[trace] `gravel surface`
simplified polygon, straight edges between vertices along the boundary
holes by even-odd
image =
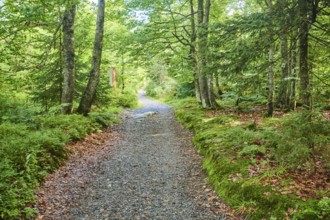
[[[107,132],[117,134],[117,138],[110,138],[100,145],[102,150],[86,155],[88,159],[82,160],[82,155],[70,162],[68,170],[64,167],[46,181],[37,194],[39,198],[39,219],[166,219],[239,219],[232,216],[229,208],[220,201],[207,183],[205,174],[201,168],[201,158],[196,152],[191,140],[192,134],[175,120],[172,110],[167,106],[146,98],[142,93],[139,93],[140,102],[144,106],[140,109],[126,112],[123,116],[123,123],[114,127]]]

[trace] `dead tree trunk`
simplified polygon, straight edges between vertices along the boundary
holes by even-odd
[[[96,31],[95,35],[93,55],[92,62],[92,67],[90,71],[90,74],[88,83],[85,91],[78,108],[78,113],[83,114],[85,115],[89,113],[95,97],[96,93],[97,86],[99,82],[100,76],[100,70],[102,51],[102,47],[104,27],[104,18],[105,4],[105,0],[98,0],[98,9],[96,27]]]

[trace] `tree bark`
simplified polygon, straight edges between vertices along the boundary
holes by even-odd
[[[296,107],[296,87],[297,69],[297,46],[296,33],[295,31],[291,40],[291,47],[290,62],[290,74],[291,78],[290,83],[291,81],[289,96],[289,109],[290,109],[294,110]]]
[[[124,91],[125,87],[125,76],[124,78],[125,70],[125,66],[124,57],[124,53],[122,52],[121,60],[122,64],[122,91]]]
[[[61,103],[62,110],[62,114],[70,114],[72,111],[74,95],[75,68],[75,61],[74,38],[74,25],[76,6],[70,1],[66,7],[66,9],[64,13],[62,30],[63,32],[63,42],[64,72],[64,76],[62,88]]]
[[[216,89],[217,89],[216,93],[219,99],[221,99],[223,94],[223,92],[220,86],[219,79],[219,77],[216,73],[215,77]]]
[[[289,100],[288,92],[289,80],[288,82],[289,72],[289,67],[288,63],[290,59],[289,60],[288,46],[288,42],[286,34],[284,34],[281,38],[281,69],[282,75],[280,81],[279,89],[276,106],[280,108],[288,108],[288,102],[289,104],[288,98]]]
[[[214,85],[213,80],[214,82],[214,78],[213,74],[208,74],[207,78],[208,82],[208,95],[210,102],[210,106],[212,109],[216,109],[218,106],[218,104],[217,104],[214,92]]]
[[[196,31],[195,20],[194,1],[192,0],[190,0],[190,9],[191,15],[190,13],[191,28],[192,34],[191,32],[190,43],[190,52],[189,56],[193,69],[194,78],[195,94],[196,100],[199,102],[201,102],[201,97],[199,81],[198,72],[198,67],[196,55]]]
[[[208,94],[208,98],[210,103],[210,107],[215,110],[218,106],[218,105],[215,98],[213,80],[214,75],[215,74],[211,73],[210,69],[207,64],[207,60],[211,60],[212,59],[205,59],[205,64],[206,70],[205,74],[207,74],[207,80]],[[205,28],[206,34],[205,32],[206,48],[206,58],[208,57],[208,42],[209,20],[210,14],[211,2],[210,0],[206,0],[205,5],[205,19],[204,17]]]
[[[197,31],[198,47],[197,54],[198,74],[200,87],[202,106],[204,108],[215,108],[218,106],[216,102],[214,97],[213,84],[213,78],[211,73],[209,72],[207,64],[208,46],[208,30],[210,10],[211,5],[210,0],[206,0],[204,5],[204,0],[198,0],[198,33]]]
[[[271,45],[271,47],[269,50],[269,61],[268,78],[268,108],[267,115],[268,117],[272,117],[274,109],[274,80],[275,76],[273,68],[273,48]]]
[[[100,76],[100,69],[102,53],[102,47],[104,27],[104,18],[105,4],[105,0],[98,0],[98,11],[97,16],[96,29],[93,54],[92,65],[90,72],[89,80],[85,91],[78,108],[78,113],[83,114],[85,115],[89,113],[95,97],[96,93],[97,86],[99,82]]]
[[[198,57],[198,73],[200,89],[201,95],[202,107],[206,108],[211,107],[210,102],[208,95],[208,90],[206,74],[206,66],[207,44],[207,32],[204,21],[204,1],[202,0],[198,0]]]
[[[267,115],[268,117],[272,117],[273,116],[274,106],[274,80],[275,76],[273,68],[274,58],[273,46],[272,27],[269,27],[269,35],[270,35],[269,39],[270,43],[269,54],[268,61],[269,59],[268,78],[268,106]],[[272,0],[268,0],[267,2],[268,4],[269,10],[272,11]]]
[[[300,97],[304,106],[308,109],[311,107],[311,93],[309,77],[308,60],[308,40],[309,24],[308,17],[309,5],[309,1],[305,0],[299,0],[298,3],[300,19],[299,36],[299,65],[300,87]]]

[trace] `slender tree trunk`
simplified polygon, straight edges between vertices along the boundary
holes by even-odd
[[[62,88],[61,104],[62,108],[62,114],[70,114],[72,111],[74,95],[75,68],[75,62],[74,39],[74,23],[76,6],[70,1],[68,4],[66,9],[64,13],[63,24],[62,31],[63,29],[63,46],[64,68],[64,78]]]
[[[274,59],[273,44],[272,29],[270,26],[269,30],[270,38],[269,37],[270,42],[269,55],[268,59],[269,63],[268,74],[268,106],[267,115],[268,117],[272,117],[274,109],[274,80],[275,76],[273,68]],[[268,4],[269,10],[272,11],[272,0],[268,0],[267,2]]]
[[[223,92],[220,86],[219,79],[219,77],[216,73],[215,78],[215,80],[217,92],[216,93],[218,97],[218,98],[222,98]]]
[[[207,78],[208,82],[208,94],[210,102],[211,107],[212,109],[216,109],[218,106],[218,104],[217,104],[214,92],[214,85],[213,80],[214,82],[214,78],[213,74],[208,74]]]
[[[291,81],[290,79],[291,84],[290,89],[289,108],[293,110],[296,108],[296,87],[297,69],[297,46],[296,33],[295,33],[292,38],[291,42],[290,67],[290,71]]]
[[[64,67],[63,58],[63,42],[62,44],[63,38],[63,30],[62,33],[59,33],[59,47],[58,45],[59,53],[59,72],[60,76],[59,85],[60,90],[59,99],[59,103],[62,103],[63,86],[64,80],[64,75],[63,71]],[[56,48],[56,44],[54,44],[54,49]],[[46,111],[48,111],[47,109],[47,105],[46,107]]]
[[[289,58],[287,37],[285,33],[281,38],[281,63],[281,68],[282,74],[280,82],[279,89],[276,106],[280,108],[288,108],[288,85],[289,87],[288,81],[289,71],[289,67],[288,63],[290,59]]]
[[[268,78],[268,108],[267,115],[268,117],[272,117],[274,109],[274,80],[275,76],[273,68],[273,48],[271,45],[271,47],[269,50],[269,61]]]
[[[97,85],[98,85],[100,77],[100,70],[102,51],[102,47],[104,27],[104,18],[105,4],[105,0],[98,0],[98,9],[96,26],[96,30],[94,44],[93,56],[92,63],[92,67],[90,73],[89,80],[85,91],[77,111],[80,113],[85,115],[89,113],[96,94]]]
[[[205,63],[204,65],[206,70],[207,78],[208,94],[208,98],[210,103],[210,107],[214,109],[218,107],[218,105],[215,98],[214,91],[213,79],[214,75],[211,71],[207,64],[207,60],[212,60],[210,59],[205,59]],[[206,0],[205,5],[205,19],[204,17],[205,28],[206,34],[205,32],[206,48],[206,58],[207,58],[209,53],[208,48],[208,32],[209,20],[210,14],[211,2],[210,0]]]
[[[189,57],[192,64],[194,76],[195,95],[198,102],[201,102],[201,97],[199,81],[198,72],[198,66],[196,58],[196,31],[195,20],[194,1],[192,0],[190,0],[190,9],[191,13],[190,17],[191,25],[191,30],[192,30],[190,42],[190,52]]]
[[[207,63],[208,49],[208,30],[210,10],[211,5],[210,0],[206,0],[204,5],[204,0],[198,0],[198,36],[197,34],[198,40],[198,72],[200,88],[202,104],[203,108],[215,108],[218,106],[216,102],[214,97],[213,84],[213,79],[212,75],[208,71]]]
[[[125,77],[124,79],[125,68],[124,55],[122,52],[122,56],[121,59],[122,57],[121,63],[122,61],[122,91],[124,91],[125,87]]]
[[[208,94],[208,90],[206,74],[206,67],[207,45],[207,32],[204,21],[204,1],[202,0],[198,0],[198,57],[198,73],[199,81],[201,96],[202,105],[204,108],[211,107],[209,98]]]
[[[305,0],[299,0],[298,3],[300,16],[299,39],[299,49],[300,53],[299,60],[299,65],[300,87],[300,97],[304,106],[305,107],[309,109],[311,106],[311,93],[310,88],[308,60],[308,38],[309,26],[308,28],[309,23],[308,19],[309,1]]]

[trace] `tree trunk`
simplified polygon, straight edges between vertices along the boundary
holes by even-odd
[[[80,113],[85,115],[89,113],[96,94],[97,85],[98,85],[100,77],[100,70],[102,51],[102,46],[104,27],[104,18],[105,4],[105,0],[98,0],[98,9],[96,26],[96,30],[94,44],[93,56],[92,63],[92,67],[90,73],[89,80],[85,91],[77,111]]]
[[[291,81],[289,96],[289,109],[294,110],[296,107],[296,87],[297,69],[297,64],[296,66],[297,60],[297,46],[296,33],[295,33],[292,38],[291,42],[290,67],[290,74],[291,78],[290,83]]]
[[[208,47],[208,29],[210,9],[211,3],[210,5],[210,0],[205,0],[205,7],[203,0],[198,0],[198,35],[197,33],[198,45],[197,55],[198,72],[200,88],[202,104],[202,108],[215,108],[218,106],[216,102],[214,97],[213,86],[213,79],[212,75],[208,71],[207,63]],[[212,87],[210,89],[209,87],[212,83]]]
[[[63,29],[63,46],[64,68],[64,76],[62,88],[61,103],[62,110],[62,114],[70,114],[72,111],[74,95],[75,68],[75,62],[74,39],[74,23],[76,6],[70,1],[66,7],[66,9],[64,13],[62,31]]]
[[[289,69],[288,64],[289,60],[288,51],[288,46],[287,37],[285,33],[284,36],[281,37],[281,67],[282,75],[280,81],[279,89],[276,106],[280,108],[288,108],[288,88],[289,84],[288,83]]]
[[[213,77],[214,77],[213,74],[209,74],[207,77],[208,83],[208,94],[210,102],[210,106],[212,109],[216,109],[218,106],[217,102],[216,101],[214,92]]]
[[[308,37],[309,27],[308,14],[309,4],[308,6],[309,1],[305,0],[299,0],[298,3],[300,17],[299,38],[299,49],[300,53],[299,60],[300,64],[299,65],[300,87],[300,97],[304,106],[308,109],[311,107],[311,98],[310,83],[309,79],[308,58]]]
[[[218,97],[218,98],[222,98],[223,92],[220,86],[219,79],[219,77],[216,73],[215,77],[216,89],[217,89],[216,93]]]
[[[268,106],[267,115],[268,117],[272,117],[274,109],[274,80],[275,76],[273,68],[274,59],[273,50],[273,42],[272,31],[273,31],[271,27],[269,27],[269,32],[270,36],[269,40],[270,42],[269,55],[269,59],[268,78]],[[267,1],[270,11],[272,11],[272,0],[269,0]]]
[[[198,72],[198,67],[196,57],[196,35],[195,16],[194,5],[193,0],[190,0],[190,9],[191,15],[190,13],[191,28],[192,34],[191,32],[190,45],[190,52],[189,57],[193,68],[194,78],[195,93],[196,99],[199,102],[201,102],[201,97],[199,81]]]
[[[122,91],[124,91],[125,87],[125,77],[124,79],[125,68],[124,55],[122,52],[122,56],[121,59],[122,57],[121,63],[122,61]]]
[[[207,60],[211,60],[212,59],[205,59],[205,65],[204,63],[205,69],[206,69],[205,74],[207,74],[207,78],[208,94],[208,98],[210,103],[210,107],[213,109],[217,108],[218,106],[218,105],[215,98],[213,84],[213,74],[207,64]],[[206,0],[205,7],[205,15],[204,22],[205,28],[206,34],[205,32],[206,49],[206,53],[205,57],[207,58],[208,56],[208,28],[209,24],[210,10],[211,4],[210,0]]]
[[[200,89],[202,105],[204,108],[211,107],[210,102],[208,95],[208,91],[206,73],[206,66],[207,44],[207,32],[204,21],[204,1],[202,0],[198,0],[198,53],[198,61],[197,59],[198,67],[198,73]]]
[[[272,117],[274,108],[274,80],[275,76],[273,68],[273,48],[271,45],[271,47],[269,50],[269,61],[268,78],[268,108],[267,115],[268,117]]]

